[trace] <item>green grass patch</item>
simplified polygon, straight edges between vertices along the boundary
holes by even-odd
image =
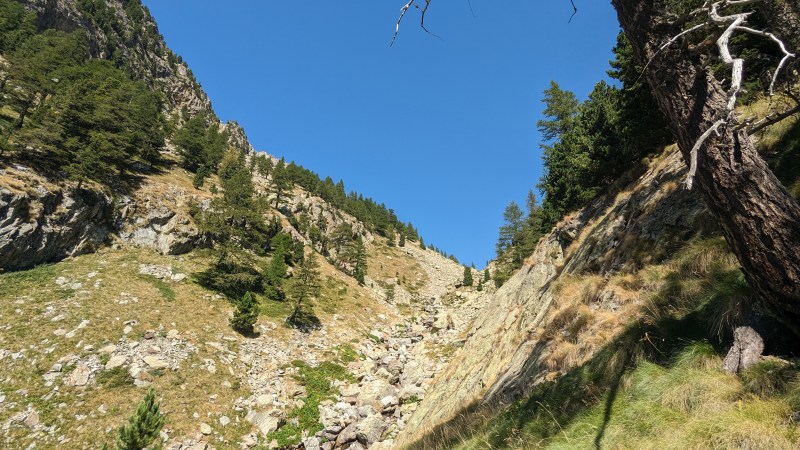
[[[264,296],[258,295],[257,297],[259,301],[260,309],[260,314],[261,314],[272,319],[283,321],[292,313],[292,304],[288,301],[276,301],[265,298]]]
[[[774,147],[775,150],[778,154],[771,162],[770,166],[774,173],[796,198],[800,200],[800,120],[797,120],[791,127],[778,141]]]
[[[52,284],[57,277],[58,272],[54,264],[46,264],[27,270],[0,274],[0,298],[7,298],[19,295],[36,288],[41,288],[42,286]],[[71,295],[72,289],[53,289],[54,292],[61,291],[61,296],[66,292]]]
[[[281,448],[299,444],[305,429],[310,436],[323,429],[319,421],[319,405],[323,400],[335,398],[335,391],[331,384],[334,379],[343,381],[356,382],[355,378],[348,372],[346,368],[336,363],[328,361],[322,363],[315,367],[310,366],[301,360],[292,361],[292,366],[297,367],[299,372],[296,378],[306,389],[306,397],[302,399],[304,403],[302,407],[291,410],[288,415],[290,419],[297,419],[297,425],[290,423],[282,427],[269,435],[267,441],[276,440]]]
[[[154,286],[159,292],[163,298],[169,301],[174,301],[176,297],[175,291],[172,288],[168,283],[154,276],[150,275],[140,274],[139,277]]]
[[[127,369],[123,367],[118,367],[108,370],[102,370],[98,373],[97,378],[98,383],[106,388],[116,388],[126,386],[132,386],[134,381],[133,377],[131,377]]]
[[[352,345],[348,344],[344,344],[333,347],[340,361],[345,364],[356,361],[356,360],[363,359],[362,355],[356,352]]]
[[[468,410],[452,423],[443,425],[411,448],[517,449],[556,448],[753,448],[766,449],[797,448],[800,443],[800,429],[788,419],[800,406],[800,369],[796,363],[775,358],[762,361],[739,377],[721,370],[722,357],[731,339],[732,327],[748,314],[755,296],[741,274],[738,264],[722,238],[712,237],[690,241],[666,266],[646,268],[636,274],[642,289],[646,290],[640,318],[632,323],[613,341],[597,351],[589,361],[554,380],[537,385],[532,392],[509,407],[498,411],[479,407]]]

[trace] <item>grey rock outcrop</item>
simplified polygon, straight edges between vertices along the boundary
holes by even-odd
[[[112,212],[111,199],[104,194],[89,190],[71,190],[48,184],[37,177],[24,175],[24,169],[13,175],[30,181],[19,189],[11,184],[0,186],[0,270],[21,270],[40,264],[94,251],[105,242],[112,227],[110,218]],[[9,172],[5,169],[2,174]]]
[[[553,285],[562,277],[574,276],[587,272],[611,273],[644,263],[656,262],[669,256],[665,251],[675,242],[683,240],[712,223],[701,199],[685,190],[679,183],[686,169],[677,151],[672,151],[653,164],[651,168],[620,195],[610,198],[603,198],[563,222],[540,241],[534,253],[517,273],[492,295],[487,307],[478,316],[463,347],[453,356],[450,363],[438,376],[396,440],[398,447],[407,446],[438,425],[452,418],[473,403],[505,404],[518,398],[544,380],[548,372],[545,362],[549,348],[536,338],[535,330],[545,325],[554,297]]]

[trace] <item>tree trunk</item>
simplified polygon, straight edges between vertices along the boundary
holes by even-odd
[[[727,241],[737,258],[747,279],[767,306],[797,332],[800,328],[800,206],[771,172],[766,163],[758,154],[745,132],[723,126],[718,135],[713,134],[699,151],[695,186],[703,195],[710,210],[716,217]],[[645,75],[662,111],[668,119],[684,158],[688,162],[690,150],[701,135],[717,120],[727,101],[727,95],[718,81],[703,69],[700,58],[678,42],[656,56],[658,47],[682,31],[666,20],[663,0],[612,0],[622,27],[633,46],[640,63],[653,59]]]

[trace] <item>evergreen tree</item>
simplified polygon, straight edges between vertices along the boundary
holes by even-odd
[[[233,317],[230,320],[230,324],[233,329],[241,334],[248,335],[253,333],[255,324],[258,317],[258,303],[255,297],[251,292],[247,292],[239,300],[235,302],[235,309]]]
[[[398,246],[401,247],[405,247],[405,243],[406,239],[405,236],[405,232],[404,232],[400,234],[400,236]]]
[[[160,404],[155,401],[154,391],[152,387],[139,404],[135,414],[129,418],[127,426],[123,425],[119,431],[115,446],[117,450],[142,450],[149,446],[157,439],[165,421],[165,417],[160,411]]]
[[[274,252],[270,261],[263,273],[263,289],[268,299],[275,301],[283,301],[285,297],[283,286],[284,280],[288,266],[285,261],[285,250]]]
[[[289,293],[294,305],[293,311],[287,320],[288,323],[294,325],[303,325],[305,316],[309,314],[310,306],[310,302],[320,294],[321,290],[319,267],[314,253],[310,252],[302,260],[299,264],[296,272],[290,283]]]
[[[330,241],[337,253],[341,252],[345,245],[346,245],[353,240],[353,231],[351,226],[347,223],[343,222],[336,226],[331,234]]]
[[[182,166],[186,169],[196,173],[202,169],[204,173],[211,173],[215,172],[228,147],[227,140],[227,133],[220,131],[218,126],[204,114],[199,114],[186,121],[183,127],[176,131],[172,140],[178,149],[182,159]]]
[[[62,82],[69,78],[68,72],[79,66],[88,58],[88,47],[86,35],[83,31],[69,33],[53,30],[47,30],[40,34],[37,34],[22,42],[10,58],[11,64],[8,73],[8,81],[14,89],[6,89],[7,93],[6,99],[19,115],[13,128],[21,128],[32,108],[37,105],[42,106],[47,98],[54,94]]]
[[[490,281],[490,273],[488,268],[487,267],[484,271],[483,282],[487,282]]]
[[[142,83],[132,81],[122,72],[106,61],[90,61],[82,65],[62,70],[63,79],[54,95],[41,105],[15,137],[18,146],[32,146],[44,164],[63,167],[72,179],[82,182],[86,180],[106,181],[111,179],[112,175],[124,173],[136,160],[155,161],[164,142],[164,122],[160,112],[161,106],[158,97]]]
[[[10,0],[2,0],[0,3],[0,33],[0,54],[7,55],[11,53],[20,45],[36,33],[36,28],[35,23],[36,15],[26,10],[21,4],[16,1]]]
[[[472,270],[468,266],[464,266],[463,276],[463,280],[462,282],[464,286],[472,286],[473,282]]]
[[[240,298],[248,292],[257,292],[262,290],[262,276],[254,267],[254,262],[251,254],[233,245],[223,245],[217,247],[218,257],[206,270],[193,274],[195,281],[203,287],[222,293],[229,298]]]
[[[367,269],[367,261],[366,248],[360,235],[355,240],[351,241],[347,246],[343,252],[342,259],[345,263],[349,264],[352,268],[351,276],[354,276],[361,286],[365,283],[365,277]]]
[[[477,288],[476,286],[476,291],[480,292],[483,291],[483,280],[479,280],[478,283]]]
[[[272,159],[267,156],[262,154],[254,158],[256,170],[258,171],[261,176],[266,177],[270,174],[273,167]]]
[[[524,226],[523,213],[519,206],[512,200],[504,211],[503,216],[504,220],[504,224],[500,227],[498,241],[496,245],[497,253],[498,257],[502,257],[507,252],[516,244],[521,236]]]
[[[272,191],[275,195],[275,203],[274,207],[278,209],[288,191],[291,189],[291,180],[283,158],[281,158],[272,170]]]
[[[427,249],[427,247],[425,243],[423,238],[421,237],[420,236],[419,243],[420,249],[425,250]]]
[[[387,240],[387,245],[390,247],[394,247],[396,244],[396,234],[393,228],[389,227],[390,228],[387,228],[385,233]]]

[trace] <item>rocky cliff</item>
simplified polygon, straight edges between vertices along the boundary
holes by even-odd
[[[400,446],[411,444],[433,429],[475,405],[501,405],[517,399],[541,382],[553,379],[579,364],[622,330],[621,324],[633,316],[637,299],[623,289],[606,281],[613,275],[634,270],[644,263],[655,263],[669,256],[672,249],[712,223],[699,196],[687,191],[680,183],[686,168],[674,147],[652,163],[646,173],[614,197],[600,199],[589,207],[565,219],[548,235],[542,239],[523,267],[487,301],[487,305],[467,333],[469,337],[433,383],[429,393],[410,419],[398,442]],[[579,291],[565,292],[563,287],[579,275],[593,275],[596,281],[589,294]],[[583,296],[587,309],[595,319],[576,325],[580,310],[570,309],[574,297]],[[558,347],[552,335],[583,332],[582,337],[569,344],[569,358],[563,354],[565,346]]]
[[[125,66],[138,78],[148,83],[152,88],[165,94],[167,112],[173,114],[186,108],[191,115],[203,112],[213,115],[212,104],[186,64],[167,47],[150,12],[137,1],[124,2],[116,0],[79,2],[67,0],[21,0],[22,5],[37,13],[37,26],[42,29],[53,28],[65,31],[84,30],[89,40],[91,57],[101,59],[110,59]]]
[[[45,179],[23,167],[8,167],[0,171],[0,270],[17,270],[29,268],[39,264],[94,251],[107,241],[108,234],[113,228],[113,213],[112,198],[96,191],[69,189],[48,183]]]

